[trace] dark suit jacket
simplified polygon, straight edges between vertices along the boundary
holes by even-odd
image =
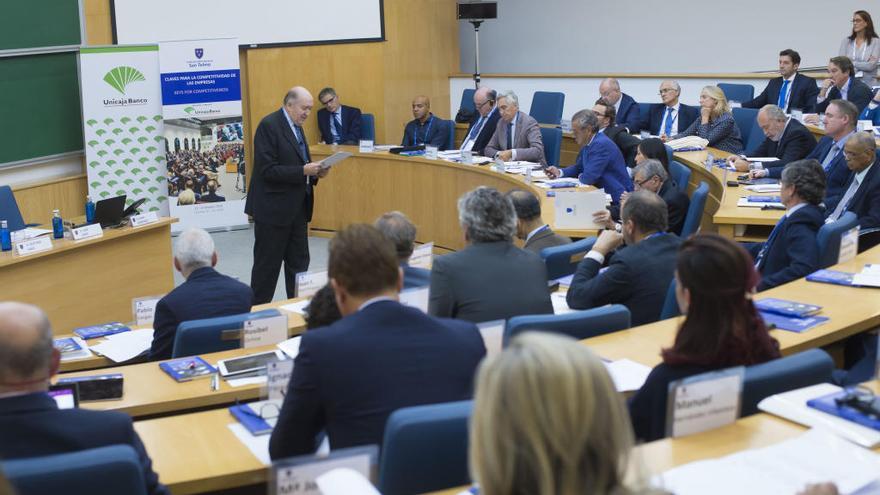
[[[790,162],[802,159],[808,156],[816,146],[817,142],[814,136],[805,126],[795,119],[790,119],[779,141],[773,141],[767,137],[754,151],[753,155],[757,157],[777,157],[779,160],[763,164],[767,169],[777,168],[779,169],[769,176],[779,178],[782,170]]]
[[[404,134],[401,146],[428,145],[438,147],[441,151],[446,149],[446,145],[448,140],[448,125],[454,125],[454,122],[448,122],[430,113],[428,120],[422,125],[416,118],[407,123],[404,130]]]
[[[660,234],[644,239],[640,242],[617,251],[611,258],[607,270],[599,274],[601,266],[597,261],[585,257],[578,265],[566,297],[568,305],[573,309],[588,309],[609,304],[622,304],[630,310],[633,327],[659,320],[667,292],[674,273],[676,256],[681,239],[673,234]]]
[[[215,202],[221,202],[225,201],[225,197],[222,196],[215,193],[206,193],[199,196],[199,201],[204,203]]]
[[[381,445],[387,418],[394,410],[404,407],[469,399],[472,395],[473,380],[476,367],[486,352],[478,328],[472,323],[429,317],[417,309],[406,307],[395,301],[379,301],[316,332],[306,332],[303,336],[281,412],[270,440],[270,456],[275,459],[314,452],[316,434],[325,429],[332,449],[371,444]]]
[[[797,73],[793,81],[787,108],[782,109],[788,113],[793,109],[799,109],[806,113],[815,113],[816,101],[819,91],[816,80],[810,77]],[[759,109],[768,104],[778,105],[779,94],[784,80],[781,76],[770,80],[761,94],[751,100],[742,103],[742,107]]]
[[[772,243],[769,247],[762,260],[759,269],[762,277],[758,287],[759,292],[803,277],[819,269],[819,252],[816,237],[819,229],[824,223],[824,212],[819,206],[807,205],[800,208],[780,225]],[[766,243],[756,243],[748,247],[755,260]]]
[[[430,270],[422,268],[410,266],[408,263],[401,263],[400,265],[403,270],[404,276],[404,283],[403,288],[406,289],[416,288],[428,286],[430,283]]]
[[[845,210],[854,212],[858,218],[860,229],[863,230],[871,228],[880,227],[880,159],[876,159],[867,174],[864,178],[857,191],[850,201]],[[844,193],[848,189],[850,184],[855,178],[855,174],[852,174],[844,189]],[[829,205],[825,213],[830,215],[836,206]]]
[[[595,135],[592,142],[581,148],[575,164],[562,169],[562,176],[567,177],[577,177],[582,183],[601,188],[612,197],[612,202],[618,203],[620,196],[624,191],[633,191],[633,185],[628,173],[624,159],[618,147],[603,132]]]
[[[541,314],[552,314],[553,310],[547,285],[546,265],[537,255],[518,248],[508,241],[484,243],[473,243],[460,251],[435,258],[432,266],[429,313],[436,316],[457,318],[478,323],[492,320],[505,319],[518,315]]]
[[[475,154],[483,155],[484,150],[495,132],[500,115],[496,108],[493,108],[477,137],[471,150]],[[479,113],[476,113],[469,125],[465,138],[465,140],[470,133],[474,125],[476,124],[480,117]]]
[[[652,370],[642,387],[634,394],[628,402],[630,416],[635,434],[637,440],[648,442],[660,439],[665,437],[666,415],[669,383],[685,378],[714,370],[718,368],[692,365],[680,366],[671,366],[662,362]]]
[[[648,120],[642,122],[641,128],[648,131],[653,135],[659,135],[663,132],[661,128],[664,116],[667,108],[665,104],[660,103],[651,105],[649,111]],[[699,108],[680,103],[678,114],[676,118],[679,131],[686,129],[696,120],[701,117]]]
[[[850,84],[846,99],[856,105],[859,114],[865,109],[869,104],[873,94],[873,90],[859,79],[851,77],[848,84]],[[822,102],[818,104],[816,108],[818,113],[824,113],[831,101],[837,99],[841,99],[841,92],[835,85],[827,92],[827,98]]]
[[[542,249],[566,244],[570,244],[573,241],[569,238],[555,233],[549,226],[545,225],[544,228],[536,233],[524,243],[523,249],[539,255]]]
[[[628,128],[629,132],[634,133],[638,133],[640,130],[640,121],[639,108],[637,102],[630,96],[622,92],[621,97],[620,105],[616,113],[615,124],[624,126]]]
[[[628,133],[625,126],[619,125],[606,128],[603,132],[606,136],[614,142],[620,150],[625,162],[628,167],[632,168],[636,166],[635,158],[640,140],[638,137]]]
[[[164,296],[157,304],[153,324],[154,334],[149,356],[151,360],[171,359],[177,327],[185,321],[232,315],[250,312],[253,302],[254,295],[251,287],[232,278],[221,274],[212,268],[204,267],[193,271],[185,282]]]
[[[112,445],[129,445],[135,449],[141,464],[148,494],[161,495],[171,493],[159,481],[157,474],[153,471],[151,461],[140,438],[133,428],[132,420],[127,414],[116,412],[75,409],[59,410],[54,400],[46,393],[39,392],[0,399],[0,459],[18,459],[74,452]]]
[[[826,171],[826,189],[824,202],[826,206],[827,211],[832,211],[840,198],[845,192],[847,183],[852,173],[847,166],[842,149],[835,157],[829,165]],[[818,142],[813,151],[805,158],[810,159],[815,159],[822,163],[834,145],[834,140],[828,136],[824,136]],[[780,178],[783,167],[773,167],[768,169],[769,177]]]
[[[342,105],[341,110],[342,132],[340,138],[342,144],[357,144],[361,138],[361,110],[357,108]],[[331,129],[331,115],[329,111],[325,109],[320,109],[317,113],[317,121],[321,135],[322,141],[327,144],[333,144],[333,137]]]
[[[673,180],[669,179],[663,183],[658,193],[667,205],[668,217],[668,232],[680,235],[689,209],[690,200],[686,193],[681,191]]]
[[[316,177],[309,178],[311,185],[307,185],[303,169],[309,161],[309,156],[302,156],[294,134],[281,109],[264,117],[258,126],[254,138],[254,168],[250,181],[245,207],[245,213],[252,216],[255,222],[281,226],[288,226],[293,224],[300,209],[305,207],[307,221],[311,221],[314,195],[308,192],[318,181]],[[298,129],[308,150],[308,143],[301,128]]]

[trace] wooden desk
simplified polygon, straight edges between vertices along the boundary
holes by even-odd
[[[877,303],[880,291],[868,288],[856,288],[809,282],[803,278],[757,294],[756,299],[772,297],[819,305],[823,307],[821,315],[831,318],[827,322],[802,333],[773,329],[770,334],[779,341],[782,354],[789,355],[809,349],[826,346],[855,334],[877,327],[880,323],[880,307]],[[602,357],[608,359],[628,358],[652,367],[661,362],[660,353],[661,349],[672,345],[681,317],[677,317],[580,341]],[[853,261],[833,266],[832,269],[857,273],[867,263],[880,263],[880,245],[859,255]]]
[[[22,257],[6,251],[0,255],[0,280],[4,281],[0,290],[0,300],[12,300],[38,305],[46,312],[56,335],[71,333],[74,328],[112,321],[130,321],[132,317],[132,298],[168,292],[173,286],[173,277],[170,226],[177,219],[163,218],[159,222],[134,229],[130,227],[105,230],[102,238],[76,242],[71,240],[53,240],[53,250]]]

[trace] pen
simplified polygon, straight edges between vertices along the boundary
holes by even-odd
[[[219,375],[220,374],[216,373],[212,375],[211,386],[211,390],[214,391],[218,391],[219,389]]]

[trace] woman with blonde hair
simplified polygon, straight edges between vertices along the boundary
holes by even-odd
[[[178,206],[191,205],[196,204],[196,195],[192,189],[185,189],[179,193],[178,198]]]
[[[625,484],[633,436],[626,408],[600,359],[584,346],[567,337],[546,333],[532,333],[520,335],[500,354],[484,362],[479,370],[470,437],[470,466],[481,495],[589,495],[634,493],[634,489]]]
[[[718,86],[710,85],[702,89],[700,97],[701,117],[695,121],[684,131],[669,139],[677,139],[683,137],[696,135],[709,141],[708,146],[716,148],[734,154],[739,154],[743,152],[743,144],[742,137],[734,119],[726,96]]]

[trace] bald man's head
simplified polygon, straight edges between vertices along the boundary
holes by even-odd
[[[43,311],[32,305],[13,302],[1,302],[0,307],[0,392],[36,390],[45,389],[48,384],[48,378],[57,372],[60,355],[53,347],[52,332],[48,319]]]
[[[314,105],[314,101],[312,95],[306,88],[300,86],[296,86],[287,91],[283,101],[285,111],[296,125],[302,126],[309,115]]]
[[[483,86],[476,90],[473,97],[473,101],[476,109],[481,116],[486,117],[492,110],[494,108],[497,95],[496,91],[488,87]]]
[[[414,119],[418,120],[423,122],[427,120],[430,112],[430,101],[428,97],[424,95],[418,95],[413,99],[412,104],[412,111]]]

